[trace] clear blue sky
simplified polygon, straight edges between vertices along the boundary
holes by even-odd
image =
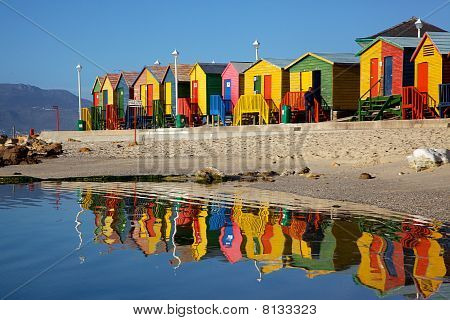
[[[23,0],[0,0],[0,28],[1,32],[0,63],[0,82],[32,84],[44,88],[62,88],[75,93],[77,86],[75,66],[78,62],[83,65],[82,80],[82,95],[91,99],[90,92],[95,75],[120,70],[140,70],[144,64],[152,64],[157,58],[164,64],[172,61],[171,52],[175,47],[181,52],[180,61],[184,63],[239,60],[250,61],[254,58],[254,50],[250,44],[257,38],[261,43],[261,57],[295,58],[308,51],[327,52],[356,52],[357,46],[354,41],[355,37],[367,36],[414,16],[421,16],[424,20],[450,31],[450,0],[430,0],[426,1],[410,0],[380,0],[376,1],[324,0],[307,1],[299,0],[254,0],[127,1],[79,0],[75,1]],[[46,30],[80,52],[83,56],[77,54],[4,5],[5,2]],[[433,13],[435,9],[446,3],[448,5]]]

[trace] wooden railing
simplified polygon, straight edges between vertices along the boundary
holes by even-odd
[[[425,112],[426,108],[434,117],[437,117],[436,105],[437,105],[436,101],[426,92],[420,92],[416,87],[412,86],[403,87],[402,92],[402,119],[408,119],[408,111],[410,111],[411,119],[424,119]]]
[[[242,124],[242,115],[248,113],[258,113],[262,121],[258,122],[261,124],[264,122],[265,124],[269,124],[269,118],[270,108],[263,96],[260,94],[245,94],[240,97],[233,111],[233,125],[238,125]]]
[[[84,107],[86,108],[81,108],[81,120],[83,120],[85,122],[86,126],[86,130],[92,130],[92,122],[90,108]]]
[[[178,114],[180,114],[184,115],[189,126],[194,126],[194,118],[198,118],[202,116],[201,110],[200,109],[197,103],[193,103],[190,98],[178,98]]]
[[[117,106],[109,104],[107,105],[106,106],[106,129],[109,130],[115,130],[119,129],[119,122]]]
[[[359,97],[358,110],[358,117],[359,121],[362,121],[361,112],[362,104],[363,104],[362,100],[369,94],[368,99],[369,97],[369,105],[371,108],[372,104],[372,89],[376,86],[380,84],[383,78],[381,76],[380,79],[376,82],[370,86],[370,87],[364,94]]]
[[[303,111],[305,110],[304,97],[305,92],[297,91],[299,92],[286,92],[280,104],[280,110],[283,105],[286,105],[290,107],[292,111]]]

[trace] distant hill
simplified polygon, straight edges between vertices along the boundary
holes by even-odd
[[[75,130],[78,116],[78,97],[66,90],[54,89],[47,90],[39,88],[35,86],[22,84],[0,84],[0,132],[5,132],[10,134],[14,124],[18,132],[28,132],[29,128],[35,128],[36,131],[47,130],[54,130],[56,125],[56,117],[55,112],[50,108],[53,106],[59,106],[60,112],[60,130]],[[82,99],[82,106],[87,106],[92,104],[89,100]]]

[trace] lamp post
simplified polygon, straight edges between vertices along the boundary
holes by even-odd
[[[421,38],[421,29],[423,26],[423,24],[420,18],[419,17],[415,23],[415,25],[418,31],[418,38]]]
[[[178,116],[178,80],[177,65],[177,61],[179,54],[179,53],[176,49],[171,53],[174,58],[175,78],[175,96],[176,116]]]
[[[258,49],[259,51],[260,43],[257,41],[259,40],[255,40],[252,44],[255,49],[256,57],[256,61],[260,60],[259,59],[259,54]]]
[[[81,78],[80,74],[81,74],[82,67],[79,63],[76,67],[78,78],[78,91],[79,109],[79,120],[83,120],[81,118]]]

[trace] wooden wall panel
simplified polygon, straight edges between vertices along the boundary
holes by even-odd
[[[334,110],[357,110],[358,106],[358,101],[360,92],[359,88],[360,82],[360,68],[359,64],[355,65],[343,65],[335,64],[333,70],[333,100],[332,105]]]
[[[417,65],[423,62],[428,62],[428,88],[430,96],[437,101],[439,101],[439,86],[442,82],[442,57],[439,53],[435,47],[433,55],[424,56],[423,52],[424,46],[430,45],[434,45],[428,37],[424,43],[417,55],[414,61],[415,65],[415,86],[417,87],[418,82],[417,73]]]

